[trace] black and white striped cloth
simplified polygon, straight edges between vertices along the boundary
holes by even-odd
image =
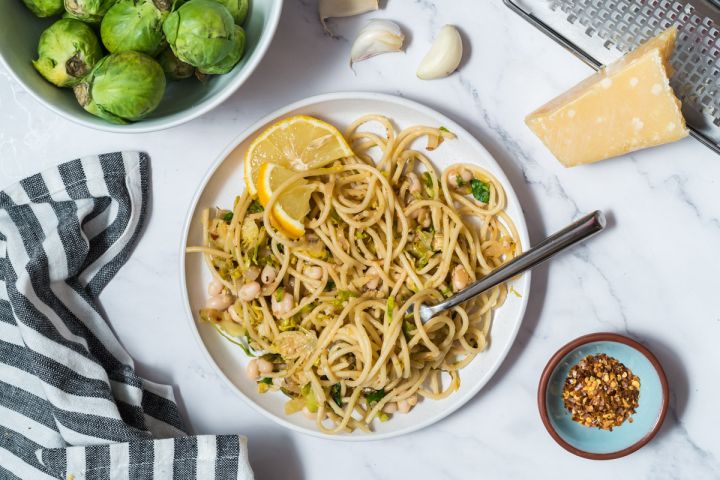
[[[0,479],[144,480],[253,479],[247,456],[246,438],[239,436],[187,436],[170,387],[145,381],[135,373],[132,361],[97,308],[98,295],[128,258],[138,238],[148,204],[148,158],[144,153],[128,152],[81,158],[32,176],[0,192]]]

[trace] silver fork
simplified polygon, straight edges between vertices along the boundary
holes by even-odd
[[[468,300],[473,297],[494,287],[542,263],[562,251],[597,234],[605,228],[606,222],[604,214],[598,210],[583,217],[547,238],[538,244],[459,292],[443,301],[433,305],[420,304],[420,317],[424,324],[436,315]],[[408,314],[414,310],[412,306],[408,310]]]

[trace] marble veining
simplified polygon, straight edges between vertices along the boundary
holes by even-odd
[[[85,154],[122,149],[145,149],[152,157],[153,198],[147,227],[133,257],[101,296],[103,307],[144,377],[175,384],[181,407],[197,433],[243,433],[249,436],[251,461],[259,479],[367,479],[564,478],[582,471],[581,478],[720,479],[720,444],[717,440],[720,361],[720,303],[715,272],[720,271],[720,203],[717,199],[720,158],[691,138],[595,165],[567,170],[558,163],[523,124],[524,115],[589,74],[590,69],[508,10],[500,0],[385,0],[381,11],[358,17],[329,20],[332,36],[324,32],[317,18],[315,0],[287,0],[278,32],[264,61],[247,83],[223,105],[194,122],[167,131],[138,135],[115,135],[81,128],[44,109],[0,68],[0,187],[58,162]],[[342,90],[382,91],[420,101],[455,119],[477,137],[503,166],[523,206],[533,243],[585,213],[598,208],[610,213],[610,229],[587,244],[535,271],[528,311],[514,348],[492,381],[462,409],[432,427],[398,439],[353,445],[311,438],[282,429],[244,404],[216,377],[189,333],[181,302],[177,257],[182,224],[198,182],[214,159],[239,132],[270,111],[309,95]],[[663,429],[651,444],[627,458],[595,463],[572,456],[554,443],[540,423],[535,401],[537,383],[544,363],[558,347],[580,334],[609,330],[633,336],[655,352],[667,371],[672,393],[671,409]],[[467,46],[460,71],[446,79],[423,82],[414,73],[439,27],[448,22],[457,25]],[[351,41],[369,17],[397,20],[407,35],[407,52],[379,56],[348,68]]]

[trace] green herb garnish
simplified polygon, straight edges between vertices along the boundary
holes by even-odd
[[[222,217],[225,222],[229,223],[232,221],[233,217],[233,212],[229,211],[222,216]]]
[[[440,125],[439,130],[442,131],[446,132],[451,133],[450,130],[443,126],[441,126]]]
[[[337,384],[332,385],[330,389],[330,396],[339,407],[342,407],[341,387],[339,383],[335,383]]]
[[[265,377],[263,378],[256,383],[259,383],[269,385],[271,385],[273,381],[272,378],[268,377]]]
[[[384,388],[379,389],[381,390],[367,389],[364,394],[364,395],[368,403],[372,405],[380,401],[386,394]]]
[[[488,203],[490,198],[490,185],[487,183],[477,179],[473,178],[470,182],[471,190],[473,197],[477,200],[483,203]]]
[[[264,211],[264,207],[260,204],[258,200],[252,200],[247,210],[247,213],[251,214],[263,212]]]
[[[284,288],[282,287],[278,287],[274,294],[276,302],[281,302],[284,296]]]

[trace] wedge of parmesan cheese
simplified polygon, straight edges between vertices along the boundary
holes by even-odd
[[[603,68],[565,93],[547,103],[526,117],[525,122],[564,166],[568,167],[594,162],[645,148],[675,141],[687,136],[688,132],[681,110],[681,103],[668,83],[673,71],[669,63],[678,30],[673,27],[646,42],[614,63]]]

